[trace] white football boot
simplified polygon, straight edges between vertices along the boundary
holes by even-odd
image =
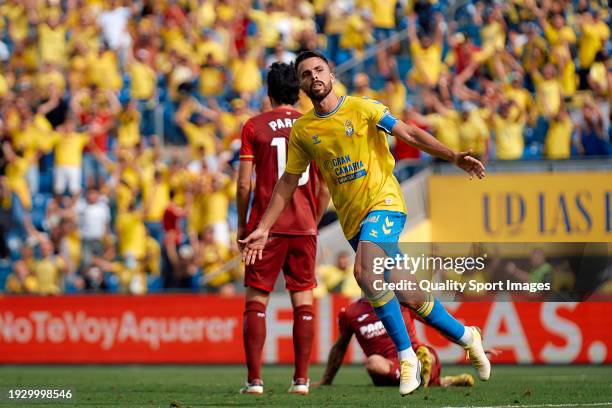
[[[400,360],[400,379],[399,390],[401,397],[409,394],[416,390],[421,384],[421,365],[415,354],[411,359]]]
[[[307,379],[300,379],[302,378],[294,380],[293,379],[291,387],[288,389],[288,393],[293,394],[304,395],[308,395],[309,391],[309,380]]]
[[[262,380],[257,379],[250,382],[245,383],[245,384],[240,390],[240,394],[243,394],[262,395],[264,391]]]
[[[467,353],[467,357],[477,372],[478,378],[483,381],[487,381],[490,377],[491,365],[486,355],[483,344],[481,333],[479,328],[474,326],[470,327],[466,325],[466,330],[472,330],[472,343],[468,346],[463,347]]]

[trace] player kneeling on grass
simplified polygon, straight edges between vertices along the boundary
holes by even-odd
[[[377,288],[374,283],[378,276],[373,271],[373,260],[382,257],[394,257],[399,253],[398,242],[406,221],[407,211],[403,194],[397,180],[393,175],[394,162],[387,140],[389,134],[434,156],[451,162],[474,177],[485,177],[484,165],[467,152],[455,152],[421,129],[398,120],[384,105],[372,100],[348,96],[339,97],[332,89],[335,78],[325,57],[317,52],[305,51],[296,58],[295,67],[301,88],[313,102],[314,109],[301,116],[293,125],[288,147],[287,162],[284,173],[277,182],[268,207],[256,229],[240,243],[246,246],[242,256],[248,266],[262,260],[268,236],[298,187],[299,181],[311,162],[315,162],[330,192],[345,236],[356,252],[354,271],[355,277],[395,345],[400,363],[399,391],[401,395],[408,395],[420,386],[419,364],[401,315],[400,301],[411,308],[429,325],[454,342],[464,347],[481,380],[489,380],[490,364],[484,351],[479,329],[465,326],[454,318],[441,303],[429,294],[417,290],[412,293],[394,292],[386,288]],[[388,279],[395,279],[389,272]]]
[[[367,299],[359,299],[341,310],[338,316],[339,336],[329,354],[327,365],[322,380],[312,385],[331,385],[341,365],[351,339],[354,334],[360,346],[367,358],[366,363],[366,369],[375,386],[398,386],[400,381],[400,366],[396,350],[393,342]],[[436,386],[474,386],[474,378],[468,373],[452,376],[441,377],[441,363],[436,352],[433,348],[418,341],[410,309],[402,306],[402,315],[411,339],[413,348],[421,365],[420,375],[423,387]]]
[[[266,309],[270,294],[282,268],[287,288],[290,292],[294,313],[293,337],[295,361],[295,373],[289,393],[307,395],[309,390],[308,366],[314,332],[313,289],[316,285],[315,264],[317,245],[317,224],[329,200],[329,194],[323,183],[318,183],[314,166],[310,166],[301,176],[296,192],[278,222],[272,227],[266,253],[261,262],[246,267],[245,275],[246,297],[243,325],[244,346],[248,370],[247,384],[240,391],[246,394],[263,394],[263,383],[261,376],[262,352],[266,335]],[[237,197],[238,219],[238,238],[242,239],[256,228],[268,204],[277,180],[284,172],[286,161],[287,143],[293,123],[301,114],[291,107],[298,101],[299,85],[293,66],[282,63],[275,63],[270,66],[267,78],[269,95],[273,109],[249,119],[245,124],[242,133]],[[247,225],[247,212],[251,191],[253,169],[257,173],[252,206]]]

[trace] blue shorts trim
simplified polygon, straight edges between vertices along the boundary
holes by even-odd
[[[397,211],[377,210],[369,212],[362,222],[360,231],[356,236],[349,240],[351,246],[356,252],[359,241],[366,241],[378,244],[386,252],[387,256],[393,257],[400,252],[397,243],[398,243],[406,221],[406,214]]]

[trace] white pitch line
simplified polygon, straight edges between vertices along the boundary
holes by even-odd
[[[612,402],[600,402],[596,403],[578,403],[556,404],[544,404],[522,405],[508,405],[486,406],[454,406],[441,407],[444,408],[555,408],[578,407],[583,407],[606,406],[612,406]]]

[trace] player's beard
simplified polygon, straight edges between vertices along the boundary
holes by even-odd
[[[323,100],[332,90],[332,82],[330,81],[326,84],[322,81],[316,81],[311,84],[311,86],[305,91],[307,95],[311,100],[319,102]],[[313,89],[315,84],[322,84],[322,86],[316,90]]]

